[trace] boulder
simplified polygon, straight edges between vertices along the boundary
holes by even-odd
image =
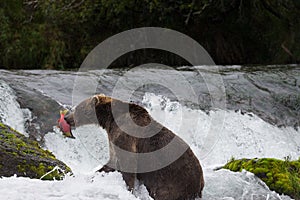
[[[71,173],[71,169],[65,164],[57,159],[50,151],[42,149],[37,141],[31,139],[26,137],[20,133],[8,126],[4,124],[0,123],[0,177],[9,177],[14,175],[45,180],[60,180],[64,177],[66,173]]]

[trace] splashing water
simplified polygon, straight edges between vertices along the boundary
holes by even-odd
[[[200,110],[192,109],[181,105],[162,96],[147,93],[142,102],[151,115],[155,119],[176,133],[189,144],[203,166],[206,185],[203,192],[203,199],[213,200],[218,199],[264,199],[268,200],[275,199],[290,199],[289,197],[270,191],[266,185],[252,174],[246,171],[235,173],[225,170],[214,171],[214,167],[223,165],[233,156],[237,158],[269,157],[280,158],[290,155],[293,159],[297,159],[300,154],[300,132],[290,128],[280,128],[270,125],[253,114],[243,114],[238,112],[218,110],[207,113]],[[105,199],[109,200],[118,199],[151,199],[144,187],[140,188],[134,195],[128,191],[120,173],[116,172],[107,174],[93,172],[108,161],[108,143],[105,131],[97,126],[90,125],[77,128],[73,133],[77,139],[73,140],[64,138],[58,130],[54,128],[53,132],[48,133],[45,137],[46,148],[52,151],[57,157],[72,168],[74,176],[68,176],[62,181],[44,181],[18,177],[0,178],[0,189],[1,199],[59,199]],[[0,112],[1,120],[5,123],[24,133],[24,114],[17,103],[13,90],[6,84],[0,83],[1,96]],[[226,116],[220,128],[223,132],[214,134],[218,136],[216,142],[207,155],[200,155],[205,145],[205,140],[212,121],[216,115],[225,115]],[[198,119],[199,123],[191,124],[191,119]],[[182,118],[183,114],[190,117]]]
[[[16,99],[18,99],[17,98],[12,88],[11,88],[5,83],[1,81],[0,82],[0,103],[1,101],[0,108],[0,121],[3,123],[8,125],[26,136],[28,136],[27,132],[25,130],[25,123],[26,119],[30,118],[30,111],[27,109],[21,109]]]
[[[203,199],[291,199],[286,196],[279,196],[277,193],[270,191],[266,185],[252,174],[248,172],[234,173],[227,170],[214,171],[213,169],[224,164],[233,156],[236,158],[253,157],[269,157],[282,158],[288,155],[295,159],[300,154],[299,149],[300,143],[299,132],[291,128],[277,128],[265,122],[253,114],[241,114],[240,112],[226,111],[212,111],[208,114],[200,110],[195,110],[182,106],[177,102],[173,102],[162,96],[147,93],[144,98],[142,103],[154,118],[176,133],[181,137],[189,144],[204,168],[204,172],[206,184],[203,194]],[[78,127],[73,133],[78,139],[74,140],[62,138],[61,133],[55,132],[47,134],[46,139],[46,146],[60,159],[64,161],[73,169],[75,173],[84,174],[92,173],[108,161],[108,145],[105,131],[99,127],[93,125]],[[203,135],[209,128],[210,122],[214,116],[221,112],[225,112],[226,116],[220,137],[214,147],[203,160],[201,154],[202,144],[205,144]],[[193,124],[189,124],[189,119],[182,119],[178,112],[186,112],[193,118],[197,117],[201,121],[196,128]],[[180,124],[184,124],[185,128],[180,128]],[[180,129],[183,132],[176,132]]]

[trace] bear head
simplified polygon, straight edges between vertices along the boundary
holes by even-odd
[[[98,94],[100,95],[95,95],[83,101],[76,106],[73,112],[71,112],[65,116],[65,120],[73,127],[78,127],[83,125],[94,124],[100,125],[102,128],[106,129],[115,121],[119,122],[118,125],[122,124],[123,126],[134,127],[134,124],[141,126],[146,126],[152,121],[147,111],[142,107],[136,104],[128,103],[106,96],[102,94]],[[129,118],[133,120],[124,120]],[[133,123],[127,123],[131,121]]]

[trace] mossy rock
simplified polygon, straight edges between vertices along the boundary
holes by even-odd
[[[61,180],[65,175],[67,173],[71,172],[70,168],[62,162],[56,159],[54,155],[50,151],[42,149],[37,142],[19,133],[10,127],[1,123],[0,124],[0,177],[7,177],[15,175],[19,176],[42,179],[45,180]]]
[[[267,184],[270,189],[276,191],[277,193],[289,195],[291,197],[297,200],[300,200],[300,160],[290,161],[289,159],[283,160],[276,159],[272,158],[263,158],[259,159],[255,158],[256,159],[240,159],[238,160],[232,159],[222,168],[228,169],[235,172],[240,171],[243,169],[253,173],[263,181]]]

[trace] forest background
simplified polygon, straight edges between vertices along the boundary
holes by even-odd
[[[111,36],[126,30],[141,27],[160,27],[169,28],[186,34],[195,40],[205,48],[217,64],[224,65],[288,64],[299,63],[300,59],[300,0],[294,0],[117,0],[0,0],[0,68],[9,69],[63,69],[78,68],[89,52],[97,45]],[[117,59],[110,67],[130,67],[149,62],[155,62],[174,66],[187,65],[188,63],[178,56],[171,53],[153,49],[145,49],[131,52]]]

